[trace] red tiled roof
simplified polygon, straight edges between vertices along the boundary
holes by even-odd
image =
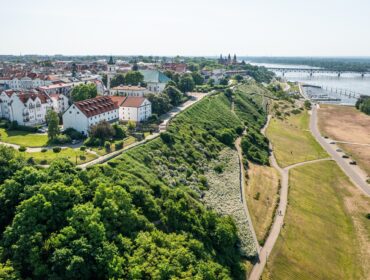
[[[109,96],[110,98],[117,106],[121,106],[121,104],[125,101],[126,97],[124,96]]]
[[[88,117],[94,116],[97,115],[117,109],[118,109],[118,105],[115,103],[113,101],[109,96],[100,96],[94,98],[76,102],[74,104],[82,113]]]
[[[138,97],[128,96],[124,101],[121,106],[124,107],[133,107],[137,108],[140,107],[145,100],[147,98],[142,97]]]
[[[32,99],[33,101],[38,97],[40,100],[42,104],[47,103],[47,100],[49,100],[49,98],[46,94],[42,93],[22,93],[17,95],[18,97],[22,103],[26,103],[29,99]]]

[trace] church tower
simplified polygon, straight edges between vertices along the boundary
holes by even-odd
[[[111,55],[110,58],[108,62],[108,66],[107,79],[107,89],[110,90],[111,86],[111,80],[114,76],[116,71],[115,64],[113,60],[113,58]]]

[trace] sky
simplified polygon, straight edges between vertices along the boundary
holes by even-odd
[[[0,54],[18,54],[110,55],[161,55],[217,56],[221,54],[236,54],[240,56],[370,56],[370,0],[364,0],[5,0],[4,0],[0,0]]]

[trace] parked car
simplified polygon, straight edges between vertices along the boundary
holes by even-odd
[[[340,149],[335,150],[338,152],[342,152],[342,150]]]
[[[357,162],[353,160],[353,162],[352,160],[349,164],[353,165],[357,165]]]
[[[41,133],[45,133],[48,131],[46,130],[47,129],[42,128],[38,129],[38,132]]]
[[[348,159],[350,157],[347,155],[342,155],[342,158]]]
[[[330,144],[335,144],[335,142],[330,142]]]
[[[328,139],[328,136],[324,136],[325,139]]]

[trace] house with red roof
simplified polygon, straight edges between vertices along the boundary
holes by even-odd
[[[102,121],[106,121],[111,123],[118,121],[119,117],[119,108],[117,104],[108,96],[100,96],[82,101],[75,102],[64,112],[63,117],[63,123],[64,129],[73,128],[78,131],[84,134],[88,136],[91,126],[95,125]]]
[[[138,96],[110,96],[111,100],[119,107],[119,119],[125,121],[131,120],[137,122],[141,122],[147,120],[152,113],[151,102],[147,98]]]
[[[53,105],[52,101],[48,95],[44,93],[41,93],[35,90],[24,91],[14,90],[8,90],[2,92],[0,96],[0,117],[5,118],[11,121],[17,121],[18,125],[31,126],[40,125],[46,123],[46,117],[48,110],[53,110]]]

